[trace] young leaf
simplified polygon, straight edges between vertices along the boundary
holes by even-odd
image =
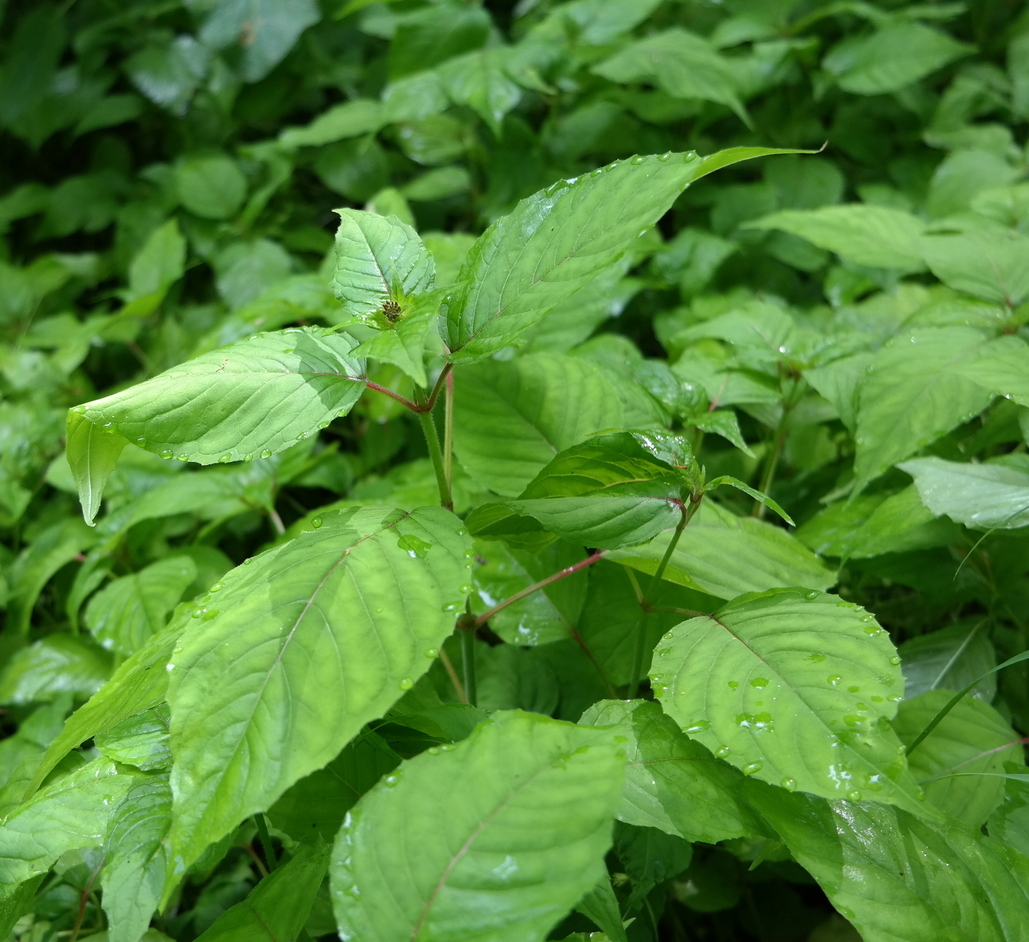
[[[889,638],[872,616],[832,595],[795,589],[782,589],[740,597],[713,614],[691,619],[672,629],[659,643],[651,669],[652,684],[667,713],[691,736],[744,772],[789,790],[799,789],[828,797],[866,798],[895,803],[924,813],[916,797],[917,785],[906,770],[902,747],[886,722],[895,715],[904,685],[899,662]]]
[[[381,507],[352,508],[321,518],[319,527],[264,553],[223,577],[223,586],[194,609],[195,623],[180,641],[172,659],[168,697],[172,710],[173,787],[177,809],[172,844],[187,864],[250,813],[268,808],[294,781],[327,764],[367,721],[379,716],[430,667],[434,653],[453,628],[455,615],[469,591],[471,544],[458,519],[442,509],[425,507],[409,513]]]
[[[940,458],[931,457],[904,461],[898,467],[912,476],[924,505],[935,515],[945,515],[966,526],[981,529],[1010,529],[1029,525],[1029,474],[1011,467],[994,464],[976,464],[946,461]]]
[[[702,171],[704,161],[692,152],[632,157],[549,187],[520,202],[513,212],[494,223],[473,246],[447,307],[446,340],[454,361],[481,359],[517,341],[528,328],[619,259],[643,230],[655,224],[689,183]],[[771,150],[749,149],[728,162],[756,157]]]
[[[116,394],[75,407],[71,415],[161,455],[206,464],[268,456],[300,441],[352,407],[364,390],[363,364],[349,355],[357,343],[348,336],[316,327],[253,335],[248,340],[199,357]],[[68,461],[77,474],[85,516],[94,517],[102,482],[113,466],[113,444],[99,444],[99,457],[93,458],[97,439],[78,426],[68,440]]]
[[[688,738],[671,719],[653,701],[599,701],[584,713],[580,723],[593,726],[613,726],[619,735],[627,737],[626,753],[626,777],[617,816],[620,821],[648,828],[656,828],[689,841],[717,842],[737,837],[760,835],[764,829],[747,805],[736,798],[743,778],[740,772],[713,756],[703,745]]]
[[[770,509],[791,526],[795,526],[793,519],[785,512],[779,504],[768,496],[730,475],[723,475],[706,482],[704,492],[711,491],[722,485],[729,486],[741,491]]]
[[[868,942],[1006,942],[1029,935],[1029,860],[1002,844],[955,822],[922,820],[898,808],[868,802],[826,801],[806,795],[793,795],[755,783],[748,783],[745,796],[776,830],[797,861],[818,881],[830,900]]]
[[[243,902],[238,903],[220,916],[208,930],[198,937],[197,942],[247,942],[264,937],[281,942],[289,942],[300,937],[329,864],[329,848],[318,836],[300,844],[289,861],[260,882]]]
[[[330,871],[331,891],[341,937],[397,942],[450,938],[487,938],[500,942],[543,938],[549,929],[606,875],[602,859],[611,843],[611,818],[619,802],[623,758],[611,731],[574,726],[534,714],[511,712],[498,714],[461,743],[437,755],[425,753],[409,761],[360,800],[336,838]]]
[[[336,210],[341,219],[336,235],[336,266],[332,281],[333,291],[348,313],[376,326],[382,326],[391,318],[382,312],[387,304],[401,305],[406,297],[427,291],[433,287],[435,275],[433,259],[414,229],[393,216],[381,216],[370,212],[348,209]]]

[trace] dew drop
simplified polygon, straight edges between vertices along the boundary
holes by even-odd
[[[872,702],[876,703],[880,703],[884,702],[884,698],[878,695],[874,695],[870,697]]]
[[[383,781],[384,786],[391,788],[397,784],[399,780],[399,775],[392,774],[385,777]]]
[[[780,786],[786,790],[792,792],[796,790],[797,784],[795,780],[791,778],[785,778],[780,782]]]
[[[751,686],[757,688],[762,688],[768,685],[769,682],[767,678],[762,677],[758,677],[751,680],[750,683]]]
[[[192,613],[192,618],[200,618],[206,613],[206,608],[199,607],[194,609]]]
[[[161,458],[168,459],[173,458],[173,452],[168,449],[164,449],[159,452]]]
[[[705,720],[698,720],[683,728],[685,733],[696,733],[704,731],[710,728],[710,723]]]
[[[667,162],[672,156],[671,152],[667,152],[656,156],[657,160],[661,162]]]
[[[202,621],[210,621],[219,616],[220,611],[215,609],[206,610],[203,616]]]
[[[745,775],[754,775],[763,768],[763,763],[760,761],[754,761],[743,766],[741,770]]]
[[[433,545],[413,535],[405,535],[398,539],[397,546],[401,549],[405,550],[410,558],[424,558]],[[471,593],[471,587],[467,590]]]
[[[719,758],[724,759],[730,755],[730,749],[726,746],[722,746],[715,751],[715,755]]]
[[[430,755],[439,755],[441,750],[437,747],[431,747],[427,750]]]
[[[847,688],[849,692],[854,693],[860,692],[860,687],[855,685],[852,685]]]
[[[175,455],[177,461],[186,462],[189,460],[189,456],[185,454],[181,454],[176,456]]]
[[[806,659],[817,664],[826,660],[826,655],[821,653],[812,653]]]
[[[424,655],[428,658],[433,659],[439,657],[439,649],[432,647],[425,649]]]
[[[847,798],[851,801],[860,801],[862,798],[862,793],[858,790],[850,790],[847,794]]]
[[[224,586],[221,582],[213,584],[210,588],[209,592],[213,593],[221,590]]]
[[[410,690],[414,686],[414,682],[410,677],[405,677],[399,681],[399,685],[400,689],[405,690]]]
[[[311,526],[316,529],[321,527],[323,522],[322,518],[315,516],[311,521]]]
[[[273,454],[270,449],[266,449],[261,451],[260,456],[265,459],[270,458]]]
[[[804,598],[807,600],[812,601],[818,599],[821,595],[819,591],[812,590],[805,593]]]
[[[243,560],[243,565],[248,565],[252,563],[253,557],[249,557]]]
[[[839,685],[842,681],[842,677],[838,675],[832,675],[827,678],[827,681],[830,685],[835,686]]]
[[[731,680],[727,684],[730,689],[737,689],[739,686],[739,682]]]
[[[225,453],[218,458],[218,463],[226,463],[232,460],[232,455],[229,453]]]
[[[901,664],[901,657],[895,655],[890,658],[890,663],[895,666]]]
[[[634,156],[630,159],[630,163],[634,165],[641,165],[645,163],[647,158],[644,156],[636,155],[638,156]]]

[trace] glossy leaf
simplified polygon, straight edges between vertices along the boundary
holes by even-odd
[[[603,857],[611,843],[611,819],[620,798],[622,757],[611,732],[565,724],[538,715],[502,712],[449,751],[424,754],[408,762],[365,796],[347,818],[334,846],[330,874],[334,908],[343,938],[378,938],[381,942],[488,937],[497,940],[542,940],[550,928],[604,875]]]
[[[433,287],[435,272],[433,260],[416,232],[394,216],[381,216],[374,213],[348,209],[336,210],[341,219],[336,235],[336,265],[332,283],[333,291],[348,313],[378,326],[385,326],[393,319],[402,315],[402,310],[406,297],[427,291]],[[383,306],[391,302],[398,308],[392,317],[383,313]]]
[[[177,855],[190,862],[249,813],[268,808],[293,782],[328,763],[368,720],[380,715],[430,667],[468,591],[470,544],[456,517],[439,508],[422,508],[410,513],[379,507],[351,509],[322,517],[321,526],[266,552],[224,576],[223,587],[198,604],[193,625],[180,640],[172,660],[168,698],[172,708],[173,787],[176,817],[172,840]]]
[[[995,710],[983,701],[967,697],[953,707],[911,755],[909,765],[912,775],[923,784],[928,801],[945,813],[973,827],[981,827],[989,815],[1001,802],[1005,789],[1004,779],[991,776],[1005,771],[1005,763],[1018,762],[1023,756],[1018,736]],[[933,690],[903,702],[893,722],[894,729],[903,743],[910,744],[952,697],[950,690]]]
[[[62,693],[72,693],[83,698],[89,697],[99,689],[111,672],[110,658],[91,644],[71,635],[57,634],[41,640],[14,653],[0,673],[0,704],[24,704],[36,701],[47,701]]]
[[[81,506],[86,523],[92,526],[100,506],[101,496],[107,481],[128,441],[118,434],[94,424],[84,416],[74,411],[68,411],[66,436],[68,461],[78,488]]]
[[[615,851],[632,883],[633,889],[627,905],[630,909],[646,898],[654,887],[666,882],[682,873],[689,866],[692,856],[692,846],[681,838],[652,827],[618,824],[615,831]]]
[[[1014,308],[1029,296],[1029,278],[1024,261],[1029,248],[1029,237],[1019,232],[1005,229],[975,228],[958,233],[934,233],[924,236],[920,243],[922,252],[929,267],[938,278],[949,286],[987,300],[1002,303]]]
[[[996,691],[996,677],[990,672],[997,664],[995,651],[987,635],[984,621],[978,621],[970,627],[966,624],[951,626],[904,641],[899,647],[905,679],[905,697],[913,697],[930,690],[940,689],[957,691],[982,678],[975,688],[975,695],[989,704],[993,699]]]
[[[873,803],[829,802],[809,796],[793,795],[756,785],[747,788],[747,798],[770,821],[796,860],[817,879],[835,907],[851,922],[866,942],[1005,942],[1029,933],[1029,860],[1004,845],[957,823],[923,821],[901,809]]]
[[[170,716],[167,704],[162,703],[131,716],[107,729],[97,732],[93,738],[96,747],[101,754],[124,765],[131,765],[144,771],[165,770],[171,766],[170,735]]]
[[[1009,529],[1029,525],[1029,474],[1011,467],[995,464],[979,464],[947,461],[939,458],[930,457],[905,461],[897,466],[912,476],[924,505],[936,516],[945,515],[966,526],[981,529]]]
[[[789,790],[800,789],[827,797],[869,798],[920,810],[917,786],[904,766],[903,749],[888,724],[902,695],[903,681],[894,647],[871,615],[836,597],[813,591],[781,589],[738,598],[712,615],[690,619],[675,627],[659,642],[651,669],[652,684],[667,713],[693,738],[742,771]]]
[[[795,538],[781,528],[751,517],[742,518],[706,500],[684,531],[670,559],[663,578],[726,600],[747,592],[760,592],[778,586],[798,585],[813,589],[826,589],[835,583],[835,575]],[[672,531],[667,530],[646,545],[613,551],[608,558],[648,573],[654,572],[667,547]]]
[[[220,916],[209,929],[198,937],[197,942],[249,942],[264,936],[277,942],[292,942],[301,934],[329,864],[329,848],[319,837],[299,845],[291,859],[259,883],[243,902],[236,904]]]
[[[656,828],[687,840],[711,843],[742,836],[757,836],[764,828],[747,806],[736,797],[743,778],[740,772],[714,756],[702,745],[685,736],[676,723],[651,701],[599,701],[585,713],[579,723],[596,726],[614,726],[618,734],[626,737],[626,776],[617,816],[620,821],[646,828]]]

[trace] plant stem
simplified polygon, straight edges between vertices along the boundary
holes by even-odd
[[[758,489],[767,496],[774,480],[779,458],[783,447],[785,436],[784,425],[785,414],[776,429],[774,446],[770,454]],[[764,517],[766,508],[763,503],[757,502],[752,515],[760,519]]]
[[[471,630],[463,630],[459,632],[461,638],[463,686],[467,702],[473,706],[477,703],[476,675],[475,666],[475,632]]]
[[[453,364],[447,363],[443,368],[427,400],[420,404],[419,408],[423,411],[431,411],[434,407],[440,392],[447,383],[452,374]]]
[[[277,866],[277,862],[274,849],[268,829],[264,813],[258,812],[254,814],[254,818],[263,852],[266,859],[269,872],[274,870]]]
[[[446,376],[446,382],[444,392],[444,441],[443,446],[445,475],[448,483],[448,488],[452,488],[453,442],[453,426],[454,392],[453,374],[451,370]]]
[[[380,385],[363,379],[367,388],[374,390],[391,398],[400,403],[412,411],[417,412],[422,411],[417,404],[411,401],[389,389]],[[354,379],[362,379],[359,377],[347,377]]]
[[[652,610],[651,605],[672,555],[686,526],[699,507],[701,500],[691,500],[688,508],[682,508],[680,518],[667,547],[652,578],[649,586],[641,602],[643,611],[638,621],[628,693],[628,699],[634,699],[637,695],[646,644],[648,623]]]
[[[439,490],[441,506],[449,510],[453,510],[453,503],[450,486],[435,424],[430,411],[422,411],[418,413],[422,426],[435,472]]]
[[[476,618],[475,623],[475,628],[481,627],[487,623],[489,619],[500,611],[541,589],[588,567],[606,555],[607,550],[600,550],[577,563],[565,568],[509,597]]]
[[[465,704],[469,703],[468,698],[460,679],[450,659],[445,650],[440,649],[440,659],[446,671],[460,702]]]

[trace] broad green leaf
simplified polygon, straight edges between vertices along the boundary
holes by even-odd
[[[692,846],[681,838],[667,833],[657,828],[620,823],[615,828],[615,851],[632,883],[633,891],[626,905],[630,910],[643,900],[654,887],[676,877],[688,867],[692,858]]]
[[[173,38],[166,36],[150,42],[123,62],[123,69],[136,88],[151,101],[179,116],[185,112],[196,89],[207,73],[210,65],[211,51],[192,36],[184,34]]]
[[[613,942],[628,942],[618,901],[609,878],[605,874],[594,888],[580,899],[575,908],[601,928],[604,938]],[[596,935],[590,934],[589,939],[595,939]]]
[[[915,488],[911,486],[895,494],[862,495],[852,500],[833,503],[805,523],[797,532],[798,539],[820,556],[832,556],[847,559],[869,558],[887,553],[903,552],[946,544],[955,537],[957,528],[945,521],[937,520],[923,505]]]
[[[31,909],[37,889],[44,879],[45,874],[41,874],[36,877],[21,884],[13,891],[5,895],[0,894],[0,933],[10,936],[15,926],[21,917]]]
[[[128,441],[110,430],[96,425],[74,410],[68,412],[66,438],[68,459],[78,490],[84,518],[88,525],[93,526],[96,515],[99,510],[102,493],[107,481]]]
[[[1026,369],[1026,363],[1029,358],[1029,345],[1018,336],[1003,335],[994,340],[984,349],[981,357],[961,366],[959,371],[962,376],[971,380],[990,392],[1012,400],[1023,406],[1029,406],[1029,373]]]
[[[861,352],[803,372],[804,377],[817,392],[832,404],[844,425],[851,433],[856,428],[860,386],[874,357],[870,352]]]
[[[166,458],[176,457],[204,464],[267,457],[306,438],[352,407],[364,390],[363,365],[349,355],[357,342],[347,336],[315,327],[252,335],[248,340],[205,354],[119,393],[75,407],[72,412]],[[74,468],[83,464],[82,442],[69,440],[69,461]]]
[[[507,73],[506,67],[510,52],[500,47],[481,49],[450,59],[437,70],[448,97],[457,105],[466,105],[476,112],[499,138],[502,119],[518,104],[522,91]]]
[[[9,658],[0,675],[0,704],[24,704],[36,701],[48,701],[67,691],[85,699],[95,693],[111,674],[111,659],[92,644],[71,635],[55,634],[19,650]]]
[[[716,758],[702,745],[689,739],[656,703],[645,701],[607,701],[598,702],[584,713],[580,723],[595,726],[614,726],[618,734],[626,737],[626,777],[617,817],[626,823],[660,830],[687,840],[711,843],[742,836],[756,836],[765,830],[746,804],[737,799],[742,774],[727,763]]]
[[[382,102],[358,98],[334,106],[303,127],[290,127],[279,133],[278,141],[286,148],[315,147],[377,131],[384,121]]]
[[[611,731],[574,726],[534,714],[502,712],[451,749],[437,754],[423,753],[386,778],[356,805],[336,838],[330,871],[332,897],[341,937],[396,942],[489,938],[498,942],[543,940],[548,931],[607,873],[602,860],[611,843],[611,820],[620,798],[623,758]]]
[[[256,82],[263,78],[285,57],[304,30],[320,19],[316,0],[217,0],[212,4],[204,4],[201,9],[210,11],[199,33],[200,40],[211,48],[221,49],[237,45],[241,59],[240,75],[246,82]]]
[[[141,780],[142,773],[122,770],[107,759],[98,759],[62,777],[9,815],[0,831],[0,897],[8,896],[23,882],[47,871],[63,853],[75,849],[101,846],[112,814],[129,788]]]
[[[94,741],[97,750],[103,755],[123,765],[130,765],[145,771],[161,770],[169,768],[171,764],[170,737],[170,713],[166,703],[161,703],[130,717],[111,727],[95,734]]]
[[[833,252],[859,265],[915,272],[925,269],[919,240],[926,226],[913,214],[884,206],[852,204],[803,210],[786,209],[744,224],[744,228],[775,229],[799,236],[819,247]]]
[[[749,117],[739,97],[739,86],[735,77],[731,61],[722,56],[704,38],[678,28],[668,30],[628,44],[612,56],[592,68],[593,72],[620,84],[643,81],[652,82],[673,98],[702,99],[726,105],[749,127]]]
[[[546,656],[547,649],[539,646],[521,647],[505,644],[493,646],[478,644],[475,656],[477,679],[477,706],[487,712],[518,709],[549,716],[556,712],[560,701],[561,689],[557,674]]]
[[[552,458],[559,452],[607,429],[625,427],[627,415],[616,386],[596,365],[580,358],[538,352],[509,361],[457,366],[454,372],[454,451],[458,460],[479,484],[505,496],[517,496]]]
[[[653,226],[691,181],[721,166],[772,152],[756,148],[742,148],[705,158],[683,153],[632,157],[554,185],[520,202],[513,212],[494,223],[473,246],[448,305],[445,338],[455,361],[483,358],[517,341],[531,326],[612,265],[628,250],[641,231]]]
[[[706,499],[701,508],[683,532],[665,571],[664,579],[725,599],[730,599],[747,592],[761,592],[777,586],[802,586],[813,589],[827,589],[835,583],[835,575],[799,541],[781,528],[751,517],[740,517]],[[647,573],[654,572],[666,550],[672,531],[667,530],[646,545],[611,552],[608,558]]]
[[[906,770],[902,746],[888,725],[902,697],[903,680],[894,647],[873,616],[834,596],[797,589],[782,589],[740,597],[711,615],[694,618],[677,625],[659,642],[651,669],[652,685],[666,711],[687,734],[744,772],[789,790],[799,789],[828,797],[867,798],[922,810],[916,798],[918,787]]]
[[[971,53],[974,47],[956,40],[945,33],[921,23],[897,21],[870,35],[848,37],[833,47],[823,59],[822,67],[834,76],[842,90],[861,95],[876,95],[899,91],[956,59]]]
[[[857,418],[855,468],[857,492],[886,470],[986,408],[993,396],[979,385],[959,375],[961,367],[978,359],[989,351],[987,338],[979,331],[964,326],[933,329],[918,329],[897,336],[876,353],[860,390],[860,404]]]
[[[1008,778],[1005,783],[1005,794],[1002,805],[991,815],[987,825],[989,835],[1017,850],[1023,855],[1029,857],[1029,783]]]
[[[172,796],[166,775],[147,775],[133,783],[111,817],[105,843],[105,856],[101,879],[103,891],[102,903],[108,922],[108,935],[110,942],[138,942],[146,931],[157,908],[169,863],[167,837],[171,824]]]
[[[1009,529],[1029,525],[1029,475],[1014,468],[996,464],[980,464],[947,461],[939,458],[929,457],[902,462],[898,467],[912,476],[923,504],[936,516],[945,515],[966,526],[979,529]]]
[[[414,229],[393,216],[382,216],[369,212],[347,209],[336,210],[341,219],[336,235],[336,266],[332,281],[333,291],[348,313],[376,326],[388,326],[390,322],[403,314],[404,302],[408,296],[427,291],[433,287],[435,272],[433,259]],[[383,313],[383,306],[391,302],[398,307],[393,314]]]
[[[1029,935],[1029,861],[1019,853],[963,825],[944,821],[926,822],[900,809],[869,802],[827,801],[748,783],[746,797],[778,832],[796,860],[819,882],[835,908],[853,924],[865,942],[1007,942]]]
[[[188,556],[170,556],[129,575],[115,579],[91,598],[84,615],[85,623],[90,632],[104,648],[126,656],[133,653],[166,624],[169,615],[197,574],[196,564]]]
[[[475,591],[472,597],[472,611],[478,615],[542,580],[582,561],[585,555],[581,548],[558,542],[537,552],[515,549],[498,540],[482,540],[475,543],[476,561],[473,571]],[[556,581],[498,612],[489,619],[489,627],[510,645],[538,645],[568,638],[577,624],[586,594],[587,573],[577,573]]]
[[[367,721],[379,716],[428,669],[469,591],[471,544],[457,517],[439,508],[422,508],[411,513],[369,506],[324,515],[320,526],[264,553],[224,576],[223,586],[197,605],[193,627],[181,638],[172,660],[168,698],[172,709],[173,789],[177,811],[172,843],[187,865],[247,815],[267,808],[295,781],[328,763]]]
[[[962,690],[981,678],[974,691],[975,695],[987,703],[992,701],[996,692],[996,676],[989,672],[997,665],[996,654],[985,629],[985,622],[980,620],[971,626],[964,624],[950,626],[909,639],[899,646],[905,680],[905,697],[912,697],[935,689]]]
[[[129,266],[129,286],[126,298],[131,304],[131,308],[120,313],[124,315],[130,313],[137,316],[149,314],[160,304],[171,285],[180,279],[184,273],[186,256],[186,242],[179,229],[177,220],[172,219],[154,231]]]
[[[936,232],[924,235],[920,241],[920,250],[933,274],[950,287],[989,301],[999,302],[1014,308],[1029,296],[1029,274],[1024,261],[1029,251],[1029,237],[1020,232],[999,228],[974,228],[958,233]]]
[[[1004,772],[1006,762],[1017,762],[1023,757],[1019,737],[996,711],[982,700],[966,697],[953,707],[911,755],[908,766],[912,774],[924,787],[927,800],[941,811],[973,827],[981,827],[991,812],[1001,803],[1005,788],[1004,779],[989,775]],[[952,697],[951,690],[932,690],[902,702],[892,725],[901,741],[909,745]],[[948,777],[951,772],[964,773]]]
[[[235,162],[225,155],[190,157],[179,163],[175,170],[175,182],[179,197],[189,211],[200,217],[217,220],[230,218],[240,210],[246,196],[247,188],[246,178]]]
[[[320,838],[316,837],[300,844],[289,861],[260,882],[243,902],[236,904],[220,916],[208,930],[198,937],[197,942],[246,942],[265,937],[276,942],[293,942],[302,932],[329,864],[329,848]]]
[[[692,453],[685,439],[662,432],[617,432],[599,436],[560,452],[536,476],[517,499],[501,505],[514,513],[515,532],[523,532],[524,526],[518,517],[528,516],[538,521],[543,528],[567,540],[591,547],[612,549],[645,542],[676,523],[682,511],[683,491],[687,489],[690,475],[695,473]],[[503,523],[491,514],[488,535],[503,536]],[[469,519],[469,527],[475,532],[474,513]]]

